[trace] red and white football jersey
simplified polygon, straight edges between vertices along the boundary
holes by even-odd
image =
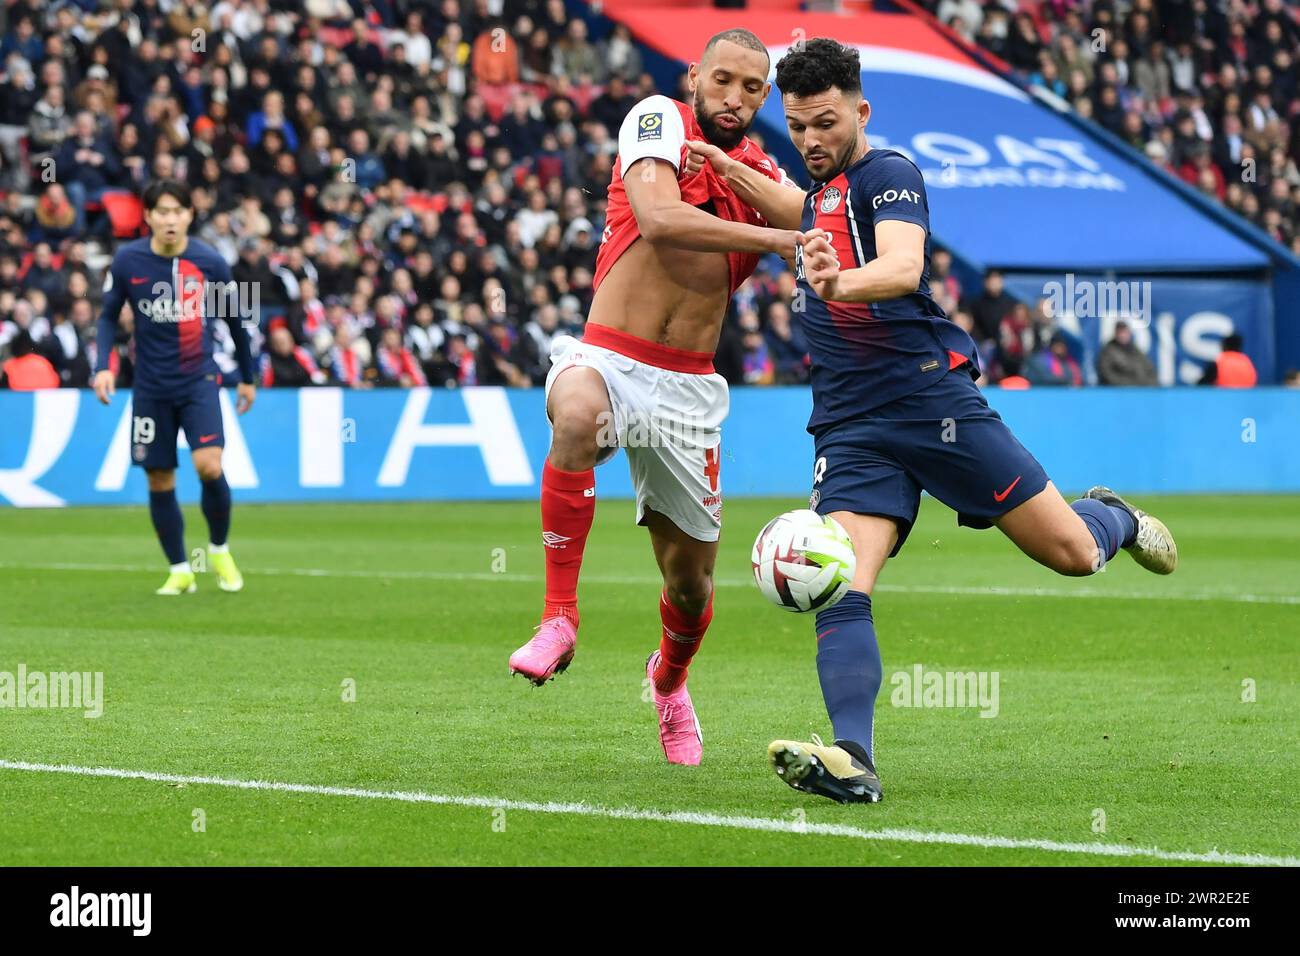
[[[593,286],[597,288],[607,272],[641,234],[627,196],[623,181],[623,171],[642,158],[653,157],[670,163],[677,171],[682,200],[693,206],[702,206],[712,201],[712,214],[731,221],[765,226],[765,220],[756,210],[741,201],[707,163],[695,176],[683,174],[687,140],[705,140],[691,106],[662,95],[653,95],[639,102],[625,118],[619,133],[619,156],[613,168],[606,214],[606,224],[598,254]],[[746,137],[728,155],[763,173],[775,181],[795,186],[774,161]],[[734,292],[754,271],[760,256],[753,253],[728,253],[730,268],[730,291]]]

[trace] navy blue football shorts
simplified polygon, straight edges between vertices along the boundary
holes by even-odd
[[[891,556],[899,553],[914,523],[923,489],[958,513],[958,525],[976,528],[991,528],[994,520],[1041,492],[1049,479],[1045,471],[989,405],[963,365],[922,390],[871,410],[859,418],[830,425],[814,436],[815,460],[810,508],[823,515],[838,511],[893,517],[899,526],[899,540]]]
[[[177,468],[177,447],[178,429],[184,429],[187,441],[192,450],[211,447],[224,447],[224,431],[219,396],[219,385],[215,379],[205,378],[190,387],[168,397],[134,393],[133,398],[131,433],[132,462],[145,468],[169,470]]]

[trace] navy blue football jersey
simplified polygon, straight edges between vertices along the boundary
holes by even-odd
[[[105,283],[105,297],[99,325],[96,372],[106,369],[122,305],[129,302],[134,316],[135,361],[135,391],[164,397],[181,394],[205,378],[220,375],[213,356],[212,319],[220,317],[229,325],[243,382],[256,383],[248,335],[242,323],[230,267],[214,248],[191,237],[181,255],[163,258],[151,249],[149,236],[125,244],[116,252]]]
[[[801,229],[821,228],[829,233],[843,271],[862,266],[876,257],[874,225],[887,219],[914,223],[926,230],[924,267],[918,291],[897,298],[873,303],[828,302],[820,299],[805,279],[801,249],[796,252],[796,280],[804,299],[802,311],[795,310],[809,345],[814,409],[807,428],[811,432],[853,418],[926,387],[969,360],[977,368],[975,343],[965,331],[950,321],[929,293],[929,274],[931,247],[928,204],[922,173],[909,159],[892,149],[870,149],[864,157],[830,180],[812,189],[806,201]]]

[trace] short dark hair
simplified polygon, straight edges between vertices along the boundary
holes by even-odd
[[[748,49],[763,53],[770,60],[770,55],[764,43],[752,32],[743,28],[731,28],[718,33],[711,37],[706,44],[701,59],[705,57],[720,42],[727,41]]]
[[[27,329],[21,329],[13,338],[11,342],[11,347],[12,355],[16,358],[32,354],[36,351],[34,341]]]
[[[861,69],[858,49],[847,47],[830,38],[814,38],[790,50],[778,63],[776,69],[776,83],[781,93],[803,97],[823,92],[834,86],[848,93],[861,93]]]
[[[194,209],[190,187],[184,182],[173,179],[158,179],[151,182],[144,191],[142,197],[143,206],[147,210],[153,210],[163,196],[170,196],[178,201],[183,208]]]

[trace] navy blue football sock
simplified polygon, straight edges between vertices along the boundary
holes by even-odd
[[[836,739],[857,743],[873,762],[873,725],[875,701],[882,681],[882,662],[872,620],[870,595],[850,589],[836,605],[816,615],[818,674],[824,699]]]
[[[186,563],[186,556],[184,544],[184,525],[182,513],[174,489],[167,491],[150,491],[150,515],[159,540],[170,564],[175,565]]]
[[[1132,543],[1136,536],[1137,528],[1133,517],[1125,509],[1109,505],[1094,499],[1080,499],[1070,503],[1071,507],[1082,519],[1094,538],[1098,547],[1108,560],[1116,554],[1119,548]]]
[[[231,520],[231,492],[224,471],[218,478],[202,482],[201,508],[209,527],[209,543],[219,546],[226,544]]]

